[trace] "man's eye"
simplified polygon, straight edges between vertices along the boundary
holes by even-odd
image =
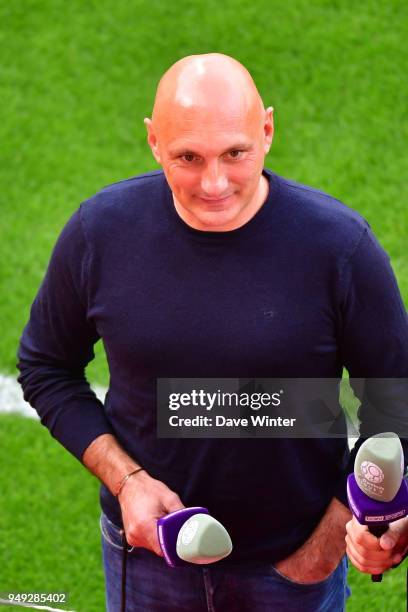
[[[228,154],[230,158],[234,159],[238,159],[242,156],[243,152],[242,150],[233,150],[228,153]]]
[[[182,160],[188,162],[193,162],[195,159],[195,155],[191,153],[185,153],[187,154],[183,154],[181,157]]]

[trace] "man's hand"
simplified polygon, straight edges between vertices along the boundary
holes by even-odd
[[[129,545],[144,547],[151,550],[160,556],[164,556],[158,541],[156,522],[159,518],[173,511],[184,508],[180,498],[162,482],[149,476],[146,471],[142,470],[131,476],[124,483],[119,493],[118,498],[121,508],[126,538]],[[84,465],[106,485],[113,495],[116,495],[117,490],[125,475],[129,474],[140,466],[126,453],[111,434],[103,434],[94,440],[85,451],[82,458]]]
[[[350,560],[356,568],[362,572],[372,574],[380,574],[384,572],[400,562],[408,547],[408,523],[406,518],[394,522],[389,525],[388,531],[378,538],[369,532],[367,526],[360,525],[354,516],[346,525],[347,534],[346,539],[347,548],[346,551]]]
[[[338,565],[345,552],[345,544],[344,540],[346,532],[345,526],[352,513],[334,497],[320,522],[308,540],[297,550],[287,558],[275,564],[275,568],[282,574],[295,582],[309,584],[322,581],[334,571]]]
[[[157,520],[167,514],[185,507],[177,494],[170,489],[162,482],[149,476],[144,470],[129,478],[118,496],[121,508],[124,527],[127,541],[130,546],[144,547],[163,557],[157,534]]]

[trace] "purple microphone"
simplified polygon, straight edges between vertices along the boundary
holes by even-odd
[[[386,532],[390,523],[407,515],[408,507],[408,486],[403,477],[404,467],[404,456],[400,440],[395,433],[388,432],[373,436],[365,441],[358,450],[355,460],[354,473],[348,476],[347,485],[347,493],[350,509],[360,524],[367,525],[370,532],[378,538]],[[382,574],[372,575],[372,582],[381,582]]]
[[[185,566],[189,563],[202,564],[212,563],[229,555],[232,550],[232,545],[230,537],[224,526],[210,515],[207,508],[201,507],[191,507],[178,510],[158,519],[157,528],[159,542],[167,564],[172,567]]]

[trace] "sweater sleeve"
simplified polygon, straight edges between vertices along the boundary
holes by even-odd
[[[93,346],[99,338],[92,320],[88,315],[90,254],[81,223],[81,209],[79,209],[66,224],[54,248],[45,277],[31,308],[30,317],[21,337],[18,355],[19,382],[23,389],[24,397],[38,412],[41,422],[62,445],[80,460],[85,450],[94,439],[103,433],[112,433],[112,429],[106,417],[103,405],[96,397],[86,380],[85,367],[94,357]]]
[[[341,308],[341,337],[340,342],[344,365],[349,373],[351,386],[361,403],[358,413],[360,424],[360,436],[350,455],[342,477],[336,489],[336,496],[347,505],[346,486],[347,475],[354,470],[354,462],[357,451],[366,438],[377,433],[392,431],[399,435],[404,449],[406,465],[408,453],[408,318],[388,256],[379,244],[369,227],[366,227],[354,251],[345,264],[342,273],[343,294]]]

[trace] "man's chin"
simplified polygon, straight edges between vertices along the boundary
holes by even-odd
[[[228,231],[236,227],[238,220],[238,211],[229,209],[231,210],[205,211],[201,211],[197,214],[194,215],[194,219],[191,220],[196,228],[205,231]]]

